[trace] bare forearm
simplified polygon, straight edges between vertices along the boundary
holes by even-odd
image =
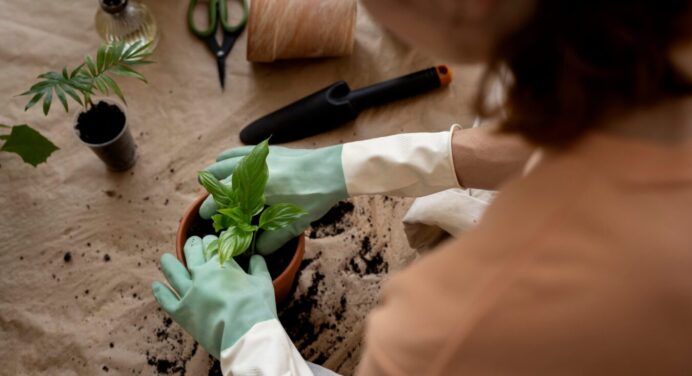
[[[495,126],[476,128],[455,131],[452,138],[452,152],[455,170],[460,183],[466,188],[489,189],[497,189],[502,183],[515,176],[520,174],[533,149],[533,147],[517,136],[498,133]]]

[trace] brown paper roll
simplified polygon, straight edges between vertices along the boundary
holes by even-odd
[[[282,59],[324,57],[350,55],[353,49],[356,18],[356,0],[251,0],[248,25],[247,60],[255,62],[269,62]]]

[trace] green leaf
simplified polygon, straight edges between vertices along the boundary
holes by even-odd
[[[262,213],[259,220],[259,227],[265,230],[271,231],[281,229],[308,213],[295,205],[287,203],[281,203],[272,205],[265,209]]]
[[[236,206],[237,207],[231,207],[218,209],[218,212],[230,218],[233,222],[233,224],[242,224],[240,223],[250,224],[252,217],[244,213],[240,208]]]
[[[227,187],[217,179],[214,175],[207,171],[200,171],[198,174],[198,179],[200,183],[205,189],[205,190],[211,194],[215,202],[221,207],[228,207],[234,200],[232,190]]]
[[[68,105],[63,89],[59,86],[55,86],[54,88],[55,92],[64,108],[67,113],[69,111],[68,106]]]
[[[219,252],[220,260],[222,264],[227,260],[243,253],[248,250],[252,242],[252,233],[243,231],[236,227],[231,227],[222,233],[219,238]]]
[[[269,151],[268,142],[267,139],[253,148],[250,153],[241,159],[233,173],[232,178],[232,188],[235,198],[243,212],[251,216],[258,214],[263,209],[265,201],[264,192],[268,178],[268,169],[266,161]]]
[[[98,72],[103,72],[105,63],[106,46],[105,44],[101,44],[98,49],[97,51],[96,66],[98,70]]]
[[[115,63],[122,60],[123,58],[123,52],[125,48],[125,42],[120,42],[112,43],[110,46],[110,51],[112,58],[111,63]]]
[[[232,234],[230,231],[224,231],[219,235],[218,239],[218,250],[219,260],[221,265],[225,264],[226,260],[231,257],[227,248],[228,247],[224,248],[224,244],[228,243],[229,239]]]
[[[141,41],[137,41],[137,42],[130,44],[124,51],[122,55],[126,59],[130,58],[134,53],[137,49],[137,48],[141,46],[142,42]]]
[[[102,81],[102,77],[104,76],[98,76],[94,78],[94,84],[98,89],[99,91],[105,95],[108,95],[108,89],[104,82]]]
[[[85,105],[88,103],[92,103],[91,100],[91,95],[94,94],[89,91],[82,91],[82,95],[84,96],[84,101]]]
[[[209,260],[213,255],[219,251],[219,240],[215,239],[207,245],[206,249],[204,250],[204,254],[205,260]]]
[[[115,81],[111,78],[109,76],[103,75],[102,78],[103,80],[113,91],[123,102],[125,104],[127,104],[125,100],[124,96],[121,90]]]
[[[44,115],[47,115],[49,111],[51,105],[52,99],[52,90],[51,88],[47,88],[44,92],[45,94],[43,102],[43,111]]]
[[[233,257],[240,255],[247,251],[251,247],[253,237],[252,232],[246,232],[238,229],[234,232],[235,236],[236,244],[231,255]]]
[[[35,94],[30,100],[25,107],[25,111],[32,107],[33,106],[40,100],[43,95],[43,91],[39,93]]]
[[[242,231],[250,233],[256,232],[259,228],[259,226],[246,223],[239,223],[237,227]]]
[[[78,75],[77,74],[81,72],[82,68],[84,67],[84,63],[82,63],[73,70],[72,71],[69,76],[70,79],[74,79],[73,78]]]
[[[140,74],[140,73],[129,67],[124,65],[117,65],[109,69],[109,71],[117,75],[131,77],[136,78],[146,83],[147,81],[144,76]]]
[[[247,232],[253,232],[259,229],[259,226],[253,225],[251,223],[252,217],[246,214],[238,207],[232,207],[228,208],[222,208],[218,210],[219,214],[212,216],[212,220],[217,217],[214,222],[214,227],[218,233],[217,225],[220,229],[225,229],[231,227],[237,227],[241,230]]]
[[[0,150],[17,154],[22,158],[24,162],[28,163],[35,167],[39,164],[45,162],[50,155],[59,148],[37,131],[26,125],[18,125],[13,127],[9,136]]]
[[[91,79],[83,77],[71,79],[64,68],[61,73],[55,72],[47,72],[37,76],[43,80],[35,84],[27,91],[19,95],[32,95],[32,98],[25,107],[25,111],[33,106],[39,101],[41,97],[44,99],[44,114],[47,114],[50,108],[53,94],[57,96],[66,112],[69,109],[65,93],[69,94],[73,99],[78,98],[73,89],[77,89],[81,91],[91,88]],[[75,100],[82,105],[81,100]]]
[[[126,59],[128,60],[123,60],[123,63],[129,65],[146,65],[155,63],[154,61],[144,60],[136,60]]]
[[[151,46],[153,42],[149,42],[145,44],[139,43],[138,42],[138,47],[133,51],[132,51],[130,56],[128,57],[134,57],[143,58],[151,55],[152,51],[150,50],[150,46]]]
[[[211,217],[213,224],[214,229],[217,233],[230,227],[234,225],[234,223],[233,219],[223,214],[216,214]]]
[[[85,62],[92,77],[97,75],[98,71],[92,59],[89,55],[86,55],[85,58]]]
[[[28,95],[28,94],[41,92],[44,88],[51,85],[51,81],[47,80],[45,80],[37,83],[31,86],[31,88],[27,91],[19,95]]]
[[[82,91],[82,92],[87,91],[93,94],[92,90],[93,84],[93,79],[89,76],[83,72],[81,72],[68,83],[76,89]]]
[[[61,86],[62,90],[70,96],[70,97],[81,105],[84,106],[80,98],[72,87],[68,85],[65,85]]]
[[[50,71],[39,75],[38,78],[42,78],[48,80],[60,80],[62,77],[59,73]]]

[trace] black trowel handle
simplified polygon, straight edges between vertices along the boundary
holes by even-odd
[[[451,81],[451,72],[445,64],[439,66],[430,68],[392,79],[363,88],[351,91],[347,98],[355,109],[359,112],[365,109],[418,95],[446,85]]]
[[[352,91],[346,82],[341,81],[337,82],[254,121],[243,129],[239,135],[242,142],[246,144],[256,144],[268,138],[271,144],[293,141],[321,133],[332,129],[354,120],[362,110],[375,106],[424,93],[446,85],[451,81],[451,72],[446,66],[441,65],[393,79],[367,87]]]

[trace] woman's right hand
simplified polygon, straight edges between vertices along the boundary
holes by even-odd
[[[332,206],[348,197],[342,164],[342,144],[318,149],[293,149],[271,145],[267,159],[269,178],[265,191],[266,204],[289,203],[299,206],[308,213],[283,229],[263,232],[257,240],[257,251],[265,255],[273,252],[291,239],[301,234],[311,223],[326,214]],[[217,162],[204,169],[226,184],[230,184],[232,174],[240,160],[252,150],[253,145],[226,150],[217,157]],[[207,219],[216,213],[217,205],[210,195],[200,207],[199,213],[201,217]]]

